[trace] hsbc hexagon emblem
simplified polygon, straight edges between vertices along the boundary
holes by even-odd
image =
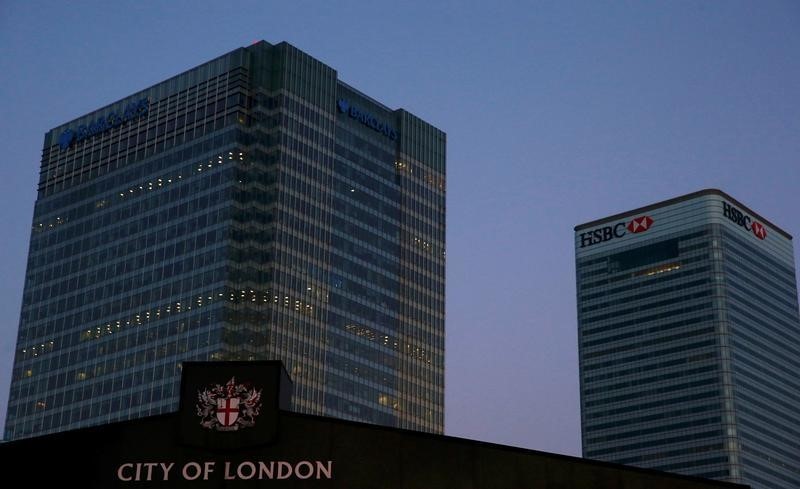
[[[650,216],[642,216],[632,219],[627,225],[627,230],[633,233],[640,233],[646,231],[650,228],[654,221]]]
[[[766,238],[767,234],[766,228],[762,224],[758,222],[753,222],[751,226],[752,231],[755,236],[761,240],[763,240]]]

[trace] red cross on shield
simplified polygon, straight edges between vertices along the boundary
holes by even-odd
[[[238,418],[239,414],[239,398],[228,398],[224,399],[217,399],[217,410],[216,417],[223,426],[230,426],[234,424]]]

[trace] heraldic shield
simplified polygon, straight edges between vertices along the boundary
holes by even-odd
[[[180,436],[183,443],[198,446],[227,449],[271,443],[277,434],[279,411],[289,409],[292,389],[291,382],[282,364],[277,361],[250,361],[246,362],[187,362],[183,364],[183,376],[181,389],[180,426]]]
[[[227,398],[225,399],[217,399],[217,411],[216,416],[222,426],[229,427],[235,423],[239,416],[239,398]]]
[[[261,397],[262,389],[255,387],[250,380],[238,384],[235,377],[231,377],[226,384],[212,384],[203,389],[198,391],[196,409],[200,426],[206,429],[221,431],[232,431],[250,428],[256,426],[262,405]]]

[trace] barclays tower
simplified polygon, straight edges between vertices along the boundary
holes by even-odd
[[[183,361],[282,359],[294,381],[294,411],[437,433],[443,432],[446,134],[403,109],[390,109],[337,79],[337,71],[286,43],[260,42],[234,51],[47,132],[45,136],[4,438],[15,439],[175,411]]]

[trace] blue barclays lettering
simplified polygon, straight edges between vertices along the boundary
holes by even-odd
[[[87,125],[82,125],[73,131],[72,129],[66,129],[59,137],[58,144],[62,150],[66,150],[71,146],[73,142],[79,142],[112,129],[118,127],[127,122],[144,116],[148,113],[149,107],[149,101],[146,97],[138,101],[132,102],[126,105],[122,115],[113,112],[106,116],[101,117]]]
[[[397,131],[385,121],[379,119],[370,113],[350,104],[346,99],[338,99],[337,106],[341,113],[346,113],[352,118],[357,120],[363,124],[384,135],[393,141],[397,140],[399,135]]]

